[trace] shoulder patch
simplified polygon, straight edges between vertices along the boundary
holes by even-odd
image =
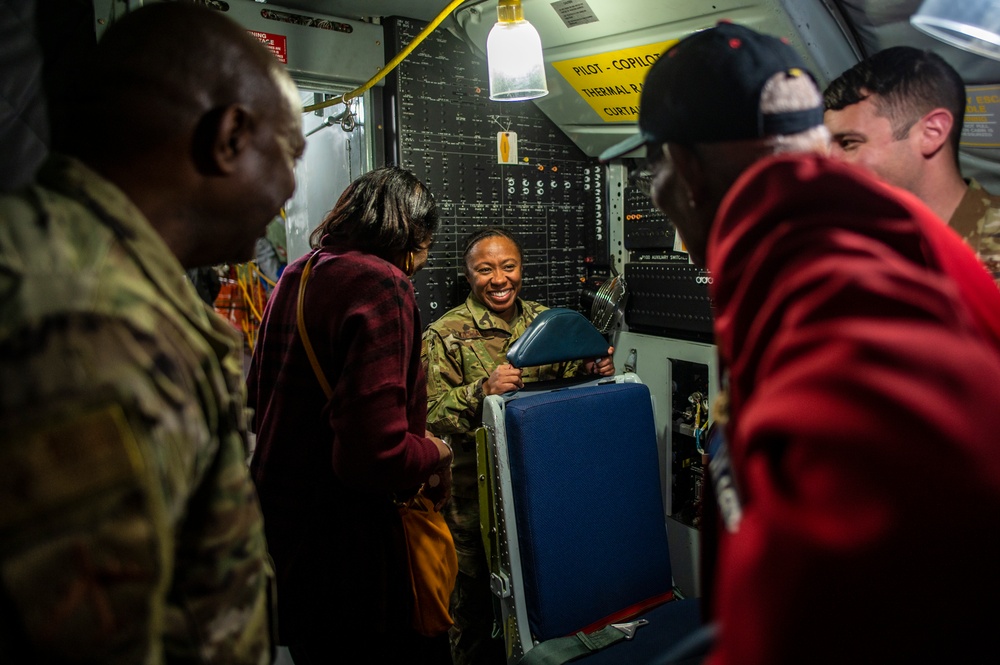
[[[0,528],[7,527],[69,504],[78,498],[129,482],[136,482],[143,469],[142,455],[121,407],[113,404],[77,417],[15,429],[6,433],[0,447]]]

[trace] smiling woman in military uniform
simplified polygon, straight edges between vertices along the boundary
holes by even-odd
[[[451,436],[455,453],[452,500],[446,514],[459,555],[459,573],[452,601],[454,624],[451,637],[455,665],[505,663],[506,657],[502,641],[491,636],[503,631],[494,631],[492,603],[486,558],[479,532],[479,514],[474,432],[481,422],[484,397],[519,389],[527,382],[571,377],[585,374],[614,375],[611,347],[606,358],[565,362],[535,367],[517,368],[506,362],[506,352],[546,306],[519,298],[522,281],[522,251],[516,239],[503,228],[493,227],[476,232],[467,240],[464,254],[465,274],[472,290],[467,299],[428,327],[423,336],[422,358],[427,372],[428,407],[427,428],[438,436]]]

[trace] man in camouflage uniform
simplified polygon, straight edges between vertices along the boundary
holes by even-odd
[[[265,665],[273,660],[273,577],[268,563],[260,511],[246,465],[248,451],[239,336],[203,304],[183,274],[186,267],[249,259],[256,239],[294,189],[294,162],[304,146],[293,84],[276,59],[224,15],[192,4],[156,3],[129,13],[106,32],[74,109],[78,131],[45,166],[36,185],[0,201],[0,503],[0,662],[213,663]]]
[[[881,51],[854,66],[831,83],[824,93],[826,110],[824,120],[832,135],[831,157],[866,167],[887,183],[908,190],[917,196],[966,241],[1000,285],[1000,196],[991,195],[974,180],[965,181],[961,175],[958,157],[966,104],[965,86],[958,72],[933,52],[900,45]]]
[[[1000,196],[989,194],[975,179],[970,179],[966,190],[958,206],[950,218],[949,223],[975,251],[996,282],[1000,287]]]
[[[523,383],[572,377],[590,373],[614,375],[611,353],[599,360],[565,362],[535,367],[515,368],[506,362],[506,353],[540,312],[548,308],[536,302],[520,299],[522,252],[516,240],[503,228],[488,228],[469,237],[464,254],[465,272],[472,289],[468,298],[429,326],[423,335],[422,358],[427,376],[428,408],[427,428],[437,436],[450,436],[454,451],[452,499],[445,513],[458,551],[459,573],[452,599],[452,612],[455,624],[451,632],[454,665],[489,665],[506,663],[506,651],[500,638],[501,628],[494,623],[494,606],[490,589],[488,564],[481,536],[474,431],[481,424],[483,399],[489,394],[502,394],[523,387]]]

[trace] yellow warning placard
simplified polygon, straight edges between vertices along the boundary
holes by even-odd
[[[637,122],[639,103],[643,82],[650,67],[668,47],[672,46],[678,40],[670,40],[656,43],[566,60],[553,62],[554,67],[598,114],[606,122]]]
[[[966,86],[966,109],[960,143],[964,146],[973,147],[1000,147],[1000,101],[1000,85]]]

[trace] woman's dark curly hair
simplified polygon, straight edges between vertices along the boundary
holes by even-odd
[[[426,247],[437,228],[439,221],[436,203],[432,195],[423,183],[409,171],[395,166],[388,166],[375,169],[361,176],[348,186],[332,209],[310,235],[310,244],[314,248],[340,240],[354,247],[371,253],[391,261],[396,256]]]

